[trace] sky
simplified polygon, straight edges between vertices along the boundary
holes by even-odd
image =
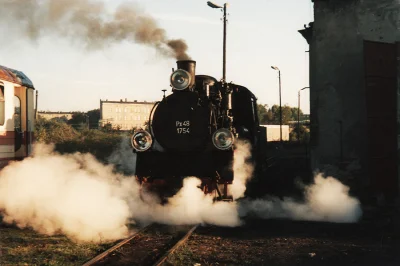
[[[1,23],[0,28],[0,65],[23,71],[32,81],[39,93],[38,109],[42,111],[87,111],[100,107],[100,100],[121,100],[155,101],[162,98],[162,89],[170,90],[169,80],[172,68],[176,68],[176,60],[162,56],[151,47],[127,41],[115,42],[101,49],[91,50],[84,49],[81,43],[61,36],[43,35],[34,41],[22,37],[12,25]],[[298,90],[309,85],[308,52],[308,44],[298,31],[313,20],[312,0],[230,0],[228,8],[227,43],[227,81],[247,87],[257,96],[258,103],[271,105],[279,103],[279,92],[278,73],[270,67],[277,66],[281,70],[282,88],[282,105],[297,106]],[[160,27],[164,28],[169,38],[183,38],[189,46],[188,53],[197,63],[196,74],[205,74],[213,76],[218,79],[222,79],[222,11],[208,7],[205,0],[139,0],[135,1],[117,0],[91,0],[105,3],[107,11],[111,13],[122,3],[134,3],[148,14],[155,18]],[[304,89],[301,93],[301,108],[305,113],[309,113],[309,91]],[[2,1],[20,1],[18,0],[0,0],[0,9]],[[223,1],[213,1],[222,6]]]

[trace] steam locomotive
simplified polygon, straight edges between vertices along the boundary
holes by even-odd
[[[186,176],[196,176],[202,180],[202,188],[205,193],[217,192],[219,199],[230,199],[228,187],[233,182],[233,172],[232,167],[234,152],[235,140],[241,139],[250,142],[252,149],[252,160],[256,162],[262,160],[262,153],[265,140],[265,130],[259,126],[259,120],[257,114],[257,99],[251,91],[242,86],[217,80],[209,75],[195,75],[196,61],[188,60],[179,60],[177,64],[177,70],[170,75],[170,84],[172,88],[172,94],[165,96],[165,89],[163,99],[155,104],[149,117],[148,130],[135,131],[131,138],[131,142],[136,155],[136,176],[141,183],[157,182],[170,183],[179,182]]]

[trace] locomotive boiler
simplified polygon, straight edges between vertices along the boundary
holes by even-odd
[[[179,60],[177,64],[177,69],[170,75],[170,84],[173,92],[155,104],[151,112],[148,123],[148,130],[140,130],[133,133],[131,141],[136,157],[136,175],[140,182],[160,182],[172,184],[181,181],[184,177],[195,176],[202,180],[202,188],[205,193],[217,192],[219,199],[230,199],[229,188],[234,178],[232,166],[234,154],[235,141],[240,139],[247,140],[252,146],[252,158],[254,162],[263,155],[261,147],[265,141],[265,133],[259,125],[257,113],[257,99],[251,91],[242,86],[217,80],[213,77],[206,75],[196,75],[196,62],[191,60]]]

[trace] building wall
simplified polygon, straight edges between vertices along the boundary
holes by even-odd
[[[363,40],[391,43],[400,42],[399,17],[400,4],[398,0],[349,0],[345,1],[337,0],[314,0],[314,22],[312,28],[312,37],[309,41],[310,47],[310,100],[311,122],[311,164],[314,169],[325,169],[332,165],[344,168],[353,173],[359,183],[366,186],[369,184],[368,173],[367,117],[365,88],[364,57]],[[400,95],[400,87],[398,83],[398,95]],[[398,109],[398,121],[400,121],[400,113]]]
[[[100,124],[103,126],[110,122],[113,128],[120,127],[121,130],[129,130],[140,127],[144,128],[146,123],[149,119],[150,112],[154,105],[154,102],[146,102],[110,101],[100,101],[100,111],[101,115]]]
[[[262,125],[260,126],[266,127],[266,138],[268,142],[271,141],[280,141],[280,125]],[[289,141],[289,136],[290,130],[289,125],[282,125],[282,140],[285,141]]]
[[[38,112],[38,116],[42,118],[50,120],[50,119],[57,118],[61,118],[65,117],[68,120],[72,119],[72,117],[73,113],[67,112]]]

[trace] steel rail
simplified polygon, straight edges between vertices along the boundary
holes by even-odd
[[[170,254],[171,254],[178,248],[183,244],[185,243],[187,239],[191,236],[193,232],[197,229],[198,225],[195,225],[189,230],[183,238],[182,238],[171,248],[154,264],[152,265],[157,266],[161,266],[166,260]]]
[[[151,225],[146,226],[125,239],[124,239],[118,243],[100,254],[93,258],[89,261],[83,264],[82,266],[90,266],[104,258],[112,252],[122,246],[136,237],[142,232],[151,226],[153,224],[149,224]]]

